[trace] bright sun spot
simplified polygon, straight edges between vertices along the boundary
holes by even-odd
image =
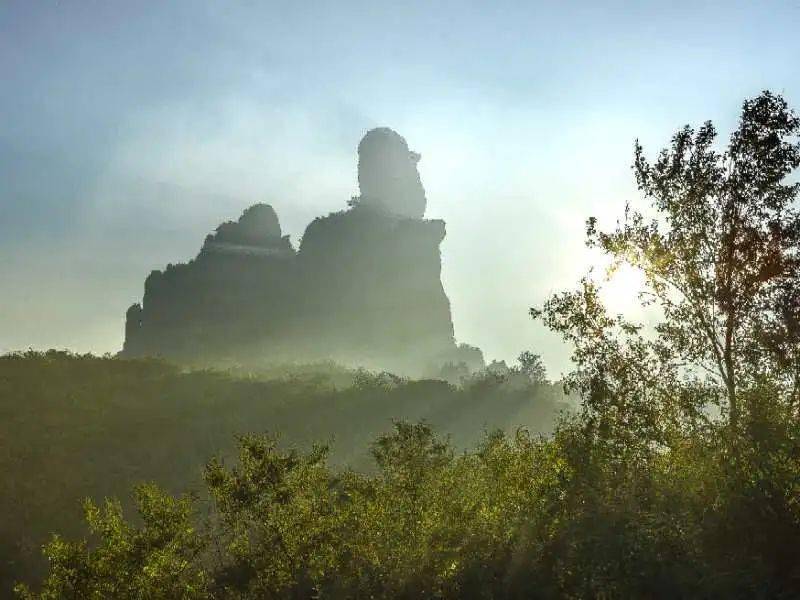
[[[638,270],[624,263],[608,277],[604,274],[599,280],[601,287],[601,297],[610,314],[614,315],[620,313],[630,317],[634,317],[642,312],[638,295],[644,287],[644,275]]]

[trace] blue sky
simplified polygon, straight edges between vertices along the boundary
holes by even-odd
[[[150,270],[194,256],[208,231],[254,202],[272,202],[295,243],[313,216],[340,209],[356,190],[355,147],[366,129],[383,124],[397,129],[422,156],[420,168],[428,194],[428,216],[446,219],[449,233],[442,247],[444,284],[452,302],[457,338],[482,346],[488,357],[510,359],[525,347],[541,352],[554,373],[566,368],[567,350],[527,316],[527,308],[577,280],[592,259],[582,245],[583,221],[592,214],[609,224],[636,195],[630,170],[633,141],[638,137],[654,154],[680,125],[713,119],[725,136],[735,124],[741,100],[769,87],[800,109],[800,5],[796,2],[481,2],[129,2],[82,0],[0,0],[0,331],[0,350],[52,346],[104,352],[120,348],[125,307],[141,297],[144,278]],[[629,308],[626,286],[617,284],[608,301]]]

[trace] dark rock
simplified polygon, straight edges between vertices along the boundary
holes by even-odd
[[[212,363],[227,360],[242,363],[269,361],[333,359],[341,363],[417,375],[449,362],[462,362],[477,369],[484,365],[479,349],[455,344],[449,302],[441,283],[440,244],[446,232],[443,220],[423,220],[426,199],[415,164],[420,157],[410,151],[402,137],[387,128],[369,131],[359,146],[359,180],[362,194],[348,209],[315,219],[306,229],[298,253],[282,233],[277,216],[270,205],[258,204],[246,210],[237,222],[223,223],[209,237],[195,260],[151,273],[145,283],[144,301],[128,309],[124,355],[158,355],[185,361]]]
[[[283,236],[277,215],[272,207],[267,204],[257,204],[246,209],[237,222],[229,221],[218,226],[215,232],[206,237],[203,252],[216,252],[237,254],[289,254],[293,253],[288,236]]]
[[[368,132],[362,139],[358,147],[358,178],[361,195],[358,200],[361,205],[381,209],[400,216],[422,220],[426,207],[426,198],[417,168],[420,155],[409,150],[408,144],[404,138],[389,128],[376,128]]]

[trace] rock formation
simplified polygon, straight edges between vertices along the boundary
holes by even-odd
[[[362,139],[358,147],[358,178],[361,195],[358,200],[363,206],[367,206],[412,219],[423,219],[427,202],[417,167],[420,155],[409,150],[405,139],[389,128],[376,128],[368,132]]]
[[[246,209],[237,222],[226,222],[219,226],[214,233],[207,236],[203,249],[209,252],[271,254],[289,255],[294,253],[289,240],[289,236],[282,236],[279,220],[273,208],[266,204],[257,204]]]
[[[315,219],[307,228],[297,253],[282,232],[273,207],[261,203],[247,209],[237,222],[223,223],[209,236],[195,260],[151,273],[145,283],[144,301],[127,309],[124,356],[158,355],[182,361],[209,363],[225,360],[244,362],[332,359],[342,363],[417,375],[434,370],[445,363],[466,363],[473,369],[483,365],[479,349],[455,344],[449,302],[441,283],[440,244],[446,232],[443,220],[423,220],[427,199],[416,167],[419,157],[399,134],[385,127],[368,131],[359,145],[358,177],[361,195],[351,201],[351,208]]]

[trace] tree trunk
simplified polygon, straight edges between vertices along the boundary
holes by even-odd
[[[738,424],[739,418],[739,407],[736,395],[736,379],[733,338],[733,320],[730,314],[727,316],[724,355],[724,359],[726,375],[724,379],[726,386],[729,408],[729,424],[734,430]]]

